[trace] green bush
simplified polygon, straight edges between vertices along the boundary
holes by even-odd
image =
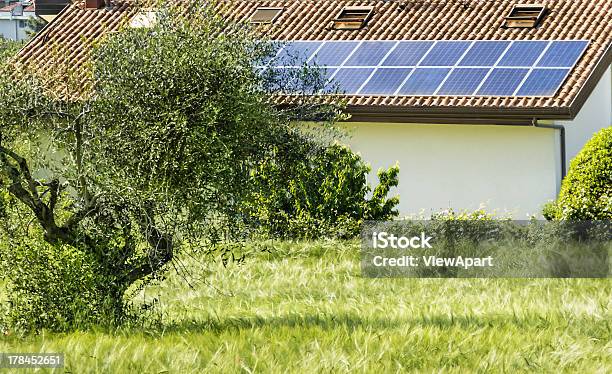
[[[85,327],[105,321],[104,306],[97,289],[103,280],[96,279],[90,261],[82,253],[67,245],[51,245],[41,240],[25,239],[20,243],[3,241],[0,245],[0,267],[6,290],[8,305],[4,305],[4,319],[5,328],[25,332],[36,331],[44,327],[53,331],[63,331],[80,327]]]
[[[282,160],[274,159],[260,164],[252,174],[252,183],[255,191],[250,197],[244,207],[250,226],[256,226],[259,232],[268,236],[285,238],[352,237],[358,234],[361,223],[365,220],[387,220],[399,214],[395,208],[399,201],[398,197],[387,197],[391,188],[398,185],[399,166],[395,166],[378,172],[379,184],[372,190],[366,178],[371,169],[359,156],[346,147],[337,144],[314,151],[305,152],[298,151],[288,163],[285,153]]]
[[[585,146],[571,163],[569,172],[563,182],[559,196],[556,202],[547,205],[544,209],[543,215],[549,219],[578,220],[612,220],[612,126],[597,133]]]
[[[1,302],[0,329],[25,333],[38,331],[43,328],[53,331],[65,331],[97,325],[109,326],[117,321],[117,313],[124,317],[123,308],[125,304],[123,300],[109,299],[107,289],[113,287],[113,279],[103,275],[94,259],[83,251],[66,244],[50,244],[45,241],[41,231],[23,216],[23,210],[6,191],[0,191],[0,287],[0,295],[5,295]]]

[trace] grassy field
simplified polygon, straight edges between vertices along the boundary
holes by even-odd
[[[366,279],[360,278],[358,243],[319,242],[314,244],[276,244],[269,252],[254,251],[242,265],[205,265],[195,261],[187,261],[189,287],[182,276],[173,273],[159,285],[149,288],[137,300],[157,298],[164,317],[160,328],[133,327],[112,332],[78,332],[67,334],[43,334],[33,337],[4,337],[0,345],[2,352],[66,352],[66,372],[89,373],[313,372],[551,372],[606,373],[612,369],[612,280],[559,280]]]

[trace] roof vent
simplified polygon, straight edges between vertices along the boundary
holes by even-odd
[[[543,18],[546,12],[546,7],[541,4],[516,4],[506,18],[503,27],[508,28],[536,28]]]
[[[333,28],[341,30],[356,30],[360,29],[367,24],[372,15],[373,11],[373,7],[347,6],[342,9],[342,11],[338,15],[333,21]]]
[[[255,24],[262,24],[273,23],[283,10],[283,8],[278,8],[258,7],[252,15],[250,19],[250,23]]]

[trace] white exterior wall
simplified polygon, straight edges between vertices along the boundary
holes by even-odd
[[[484,202],[487,211],[502,215],[511,215],[517,219],[523,219],[532,214],[539,215],[543,204],[556,197],[560,177],[559,146],[559,136],[556,131],[531,127],[475,125],[441,125],[373,123],[350,123],[346,125],[352,136],[344,141],[372,165],[373,171],[369,178],[371,184],[377,183],[376,172],[381,167],[386,168],[398,162],[400,166],[399,188],[391,193],[400,195],[400,212],[402,216],[423,214],[426,218],[432,213],[451,208],[457,211],[478,209]]]
[[[569,167],[571,161],[583,147],[588,140],[600,129],[612,126],[612,67],[603,76],[575,119],[571,121],[555,121],[556,124],[563,125],[566,129],[566,145],[567,167]]]
[[[11,18],[10,13],[4,12],[7,15],[2,15],[2,18],[0,18],[0,35],[6,39],[15,40],[23,40],[28,38],[27,31],[28,28],[26,22],[28,18],[34,17],[33,12],[31,16],[27,15],[22,16],[12,17]]]
[[[13,40],[17,40],[18,34],[18,21],[13,19],[0,19],[0,35],[7,39]]]
[[[23,21],[25,22],[21,23],[17,21],[18,25],[17,26],[17,40],[24,40],[28,38],[29,37],[27,33],[28,28],[26,20],[24,19]],[[22,23],[24,27],[20,27],[20,26]]]

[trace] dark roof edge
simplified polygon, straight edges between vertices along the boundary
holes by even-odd
[[[608,40],[608,45],[604,53],[597,62],[594,68],[584,84],[570,105],[570,109],[571,119],[574,119],[578,114],[589,97],[599,82],[602,77],[609,68],[612,63],[612,40]]]
[[[374,122],[379,123],[423,124],[432,125],[444,124],[457,125],[493,125],[516,126],[533,126],[533,118],[518,119],[506,118],[489,118],[485,117],[473,118],[445,117],[421,117],[405,116],[401,117],[385,116],[381,114],[377,116],[354,116],[343,122],[352,123],[370,123]]]
[[[565,107],[551,108],[508,108],[498,109],[471,107],[422,107],[424,108],[377,106],[355,106],[347,107],[347,112],[352,115],[349,121],[358,122],[375,122],[430,123],[465,123],[484,124],[527,123],[531,124],[534,118],[541,119],[571,119],[570,108]]]

